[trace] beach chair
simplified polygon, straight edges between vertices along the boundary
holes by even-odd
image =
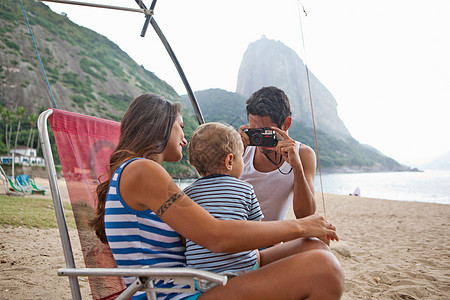
[[[4,183],[4,187],[5,193],[9,196],[18,196],[22,197],[26,194],[25,193],[21,188],[21,187],[16,185],[12,180],[6,173],[2,167],[0,165],[0,173],[1,177],[0,178]]]
[[[46,191],[46,189],[45,188],[41,188],[37,186],[34,180],[35,179],[29,178],[29,182],[32,188],[32,194],[40,194],[45,195]]]
[[[1,171],[0,172],[0,181],[4,182],[3,183],[3,187],[4,187],[5,194],[8,194],[9,186],[6,178],[7,178],[5,173],[4,172],[3,168],[0,166]]]
[[[0,165],[0,180],[3,181],[5,194],[9,196],[14,196],[18,197],[18,196],[22,197],[25,195],[24,194],[23,190],[22,190],[12,182],[11,178],[7,175],[3,168]]]
[[[22,193],[23,195],[26,191],[25,192],[22,188],[12,176],[8,176],[7,179],[10,185],[10,186],[9,190],[18,193]]]
[[[77,276],[88,276],[93,299],[129,299],[136,291],[141,290],[146,291],[148,299],[155,299],[156,292],[179,292],[194,291],[194,277],[210,281],[225,286],[228,277],[205,271],[187,268],[117,268],[116,264],[108,245],[102,244],[88,224],[95,214],[96,200],[95,188],[106,172],[109,165],[109,158],[118,141],[120,130],[120,123],[56,109],[50,109],[40,114],[38,121],[38,129],[48,175],[50,189],[52,196],[66,263],[66,268],[58,269],[57,274],[63,276],[68,276],[73,299],[82,299]],[[57,176],[48,133],[47,120],[50,124],[55,140],[80,240],[86,268],[76,268],[64,213],[60,191],[57,182]],[[154,288],[154,283],[161,280],[172,281],[176,284],[187,285],[188,289],[166,289]],[[121,276],[132,276],[136,278],[135,282],[126,288]]]
[[[30,186],[29,176],[27,175],[22,174],[17,176],[16,175],[15,182],[16,186],[20,188],[23,192],[32,194],[33,189],[31,185]]]
[[[36,186],[33,179],[31,179],[28,175],[22,174],[17,176],[16,175],[15,182],[16,180],[16,185],[21,188],[24,192],[34,194],[40,194],[45,195],[45,189],[41,189]]]

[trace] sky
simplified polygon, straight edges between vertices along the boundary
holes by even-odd
[[[241,60],[248,45],[264,35],[269,39],[278,40],[295,51],[314,74],[334,96],[338,104],[338,114],[354,138],[361,143],[370,145],[401,163],[416,168],[450,151],[450,117],[450,4],[448,0],[419,1],[415,0],[341,0],[280,0],[276,1],[258,0],[232,0],[224,1],[202,0],[160,0],[156,3],[154,18],[169,42],[181,65],[193,91],[216,88],[234,92]],[[56,13],[65,12],[72,21],[95,31],[109,38],[138,63],[174,87],[179,94],[186,94],[186,90],[167,52],[150,25],[145,38],[139,37],[145,17],[138,13],[118,11],[46,2]],[[138,8],[134,0],[82,0],[88,2]],[[143,0],[148,8],[152,2]]]

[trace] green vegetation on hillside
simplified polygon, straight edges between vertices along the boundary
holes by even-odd
[[[59,108],[70,111],[119,121],[133,99],[140,94],[151,92],[159,94],[172,101],[179,101],[179,97],[173,88],[154,74],[135,62],[113,42],[91,30],[75,24],[66,16],[54,13],[43,3],[30,0],[24,0],[23,2],[49,82],[55,94],[56,101]],[[47,99],[49,95],[20,3],[14,0],[5,0],[0,2],[0,56],[8,59],[0,63],[0,77],[4,84],[19,86],[23,91],[13,94],[9,88],[0,100],[3,112],[9,111],[9,115],[0,119],[0,154],[5,154],[15,147],[14,141],[17,134],[17,146],[39,147],[37,140],[36,120],[33,126],[22,120],[21,130],[17,130],[18,122],[15,112],[18,105],[24,109],[24,121],[31,114],[36,116],[45,109],[33,99]],[[174,177],[195,176],[193,168],[187,163],[187,152],[181,162],[167,164],[167,168]],[[185,113],[186,133],[188,139],[197,124],[191,113]],[[25,97],[30,89],[39,94],[32,95],[32,101]],[[53,154],[58,163],[58,156],[55,148]],[[33,133],[34,139],[29,142],[29,136]],[[17,79],[16,73],[20,73],[20,83]],[[35,86],[38,81],[43,86]],[[38,155],[42,157],[42,152],[38,150]],[[13,73],[12,67],[16,68]]]
[[[54,90],[58,90],[57,104],[78,112],[116,120],[120,119],[124,112],[123,95],[127,96],[128,104],[140,93],[154,92],[176,102],[179,97],[171,86],[135,62],[115,44],[103,36],[89,29],[73,23],[67,16],[54,13],[43,3],[30,0],[24,0],[23,2],[48,79]],[[43,86],[33,90],[40,92],[39,98],[48,98],[48,94],[39,64],[20,3],[13,0],[5,0],[0,2],[0,52],[10,59],[1,63],[2,67],[1,73],[3,81],[13,86],[15,79],[14,74],[4,70],[3,67],[17,66],[21,74],[28,81],[27,85],[23,80],[18,84],[24,89],[28,87],[30,83],[42,82]],[[36,113],[37,106],[26,103],[19,99],[21,105]],[[9,98],[0,101],[9,105],[15,103]],[[16,92],[12,97],[22,94]],[[33,76],[38,80],[30,80]]]

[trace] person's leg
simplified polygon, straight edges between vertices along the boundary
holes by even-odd
[[[311,250],[301,253],[292,255],[288,257],[272,263],[254,271],[230,279],[226,286],[219,286],[212,289],[203,294],[199,298],[200,300],[215,299],[299,299],[319,299],[323,300],[332,299],[339,299],[343,292],[344,278],[340,264],[330,251],[322,250]]]
[[[292,255],[304,252],[306,251],[318,249],[330,251],[329,247],[326,244],[319,240],[314,238],[302,238],[298,239],[273,246],[262,250],[260,250],[260,266],[264,266],[270,264],[270,263]]]

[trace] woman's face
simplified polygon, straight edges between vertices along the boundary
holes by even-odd
[[[184,125],[182,115],[178,114],[177,118],[173,124],[170,137],[168,143],[164,152],[164,161],[171,162],[176,162],[182,159],[182,148],[187,145],[187,141],[184,137],[184,133],[183,131]]]

